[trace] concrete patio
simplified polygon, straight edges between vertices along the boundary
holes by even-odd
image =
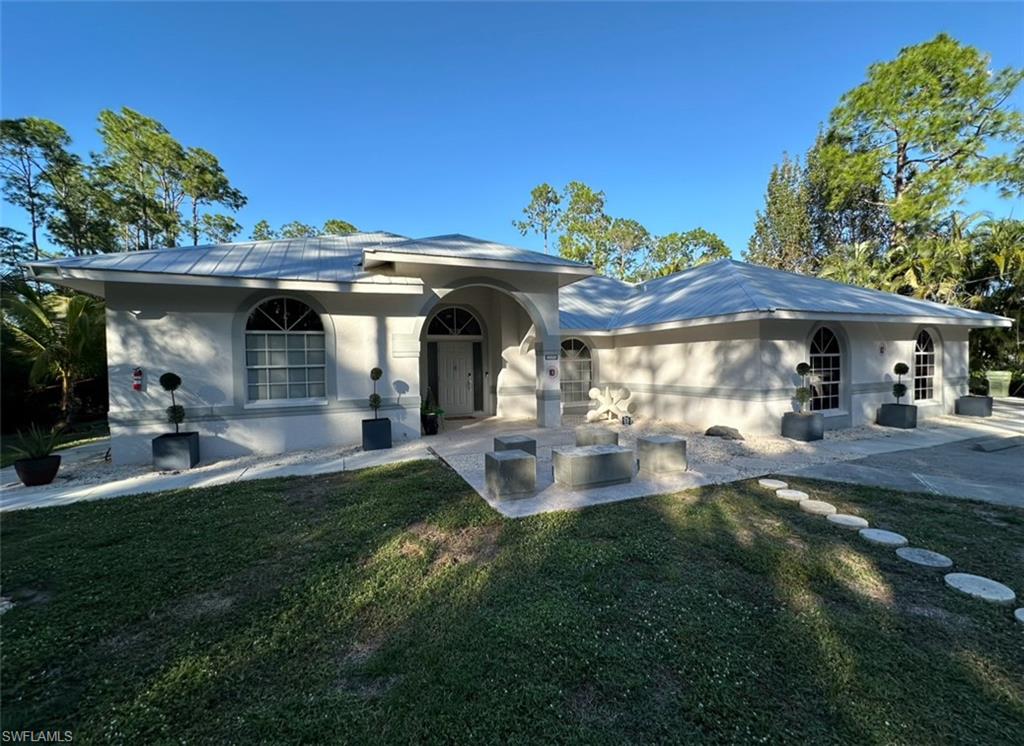
[[[266,478],[319,475],[417,459],[439,458],[453,468],[494,508],[509,518],[572,509],[771,474],[784,474],[848,481],[981,499],[1006,504],[1023,504],[1014,498],[1024,477],[1024,448],[1019,446],[996,456],[973,450],[966,441],[1024,435],[1024,402],[1001,400],[992,419],[947,416],[927,421],[915,430],[891,430],[872,426],[828,433],[824,441],[803,443],[774,436],[754,437],[738,442],[707,437],[678,424],[649,420],[627,427],[610,425],[619,432],[620,444],[632,447],[640,434],[669,433],[686,436],[691,470],[681,474],[657,478],[638,476],[630,483],[573,492],[553,483],[551,448],[574,444],[574,428],[583,418],[568,418],[562,428],[538,428],[533,422],[495,418],[448,422],[445,432],[384,451],[363,452],[357,447],[244,458],[203,464],[187,473],[153,473],[140,466],[128,470],[103,463],[107,443],[95,443],[61,452],[64,459],[63,474],[50,486],[27,488],[20,485],[12,467],[0,471],[0,511],[49,506],[158,491],[202,487]],[[497,500],[485,493],[484,454],[492,449],[496,434],[524,434],[537,440],[537,493],[526,498]],[[899,468],[913,459],[892,459],[883,466],[871,466],[870,459],[914,449],[914,463],[922,463],[927,450],[962,443],[945,473],[930,474],[927,470]],[[77,468],[92,470],[87,477],[74,477]],[[994,471],[989,464],[994,461],[1007,467]],[[995,474],[999,481],[985,481],[985,474]],[[950,474],[948,468],[962,470],[964,474]],[[879,474],[889,475],[890,483],[879,478]]]

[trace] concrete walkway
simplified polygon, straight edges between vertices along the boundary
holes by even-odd
[[[1024,483],[1024,447],[989,453],[972,450],[975,441],[1024,433],[1024,402],[999,400],[993,418],[942,417],[912,431],[874,429],[855,438],[834,437],[808,444],[774,438],[752,439],[747,447],[687,432],[691,448],[689,472],[658,480],[636,478],[629,484],[573,492],[553,483],[551,448],[574,444],[574,428],[540,429],[532,421],[491,419],[450,422],[445,432],[384,451],[364,452],[352,447],[312,453],[247,458],[202,465],[190,471],[172,474],[145,472],[122,478],[75,485],[73,481],[34,488],[21,487],[11,467],[1,472],[0,511],[56,505],[149,492],[216,485],[256,479],[324,474],[437,456],[457,471],[491,506],[508,517],[518,517],[667,493],[774,473],[780,473],[993,500],[1020,506],[1019,485]],[[491,450],[494,436],[503,433],[525,434],[538,440],[538,493],[524,499],[496,500],[487,495],[484,483],[484,453]],[[909,455],[889,457],[890,461],[871,461],[887,454],[910,451],[922,454],[925,449],[937,451],[928,463],[944,462],[947,468],[908,469]],[[67,463],[101,459],[108,445],[104,441],[61,452]],[[618,427],[622,444],[632,446],[637,435],[673,427],[666,423],[640,423],[632,428]],[[998,474],[999,482],[964,476]],[[938,449],[946,445],[964,443],[948,450],[957,454],[955,458]],[[893,481],[882,481],[883,474]]]

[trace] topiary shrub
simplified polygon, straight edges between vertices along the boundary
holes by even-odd
[[[901,398],[907,394],[907,386],[902,383],[902,376],[909,372],[909,366],[903,362],[899,362],[894,365],[893,371],[898,377],[898,381],[893,385],[892,390],[893,395],[896,399],[896,403],[900,404]]]
[[[175,428],[175,434],[179,433],[179,426],[185,419],[185,409],[181,405],[177,405],[174,392],[181,386],[182,380],[177,374],[170,372],[166,372],[160,376],[159,381],[160,386],[166,391],[170,392],[172,400],[172,405],[166,409],[167,418],[170,423],[174,424]]]
[[[377,383],[383,375],[383,371],[379,367],[374,367],[370,372],[370,377],[373,383],[373,392],[369,398],[369,404],[374,413],[374,419],[378,419],[378,411],[382,404],[382,398],[377,392]]]
[[[806,411],[806,406],[812,397],[812,392],[811,388],[808,384],[808,377],[811,372],[811,368],[809,364],[805,362],[801,362],[795,367],[796,373],[802,378],[802,385],[796,389],[794,395],[799,405],[799,411],[802,413]]]

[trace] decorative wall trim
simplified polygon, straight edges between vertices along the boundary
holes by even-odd
[[[192,406],[186,406],[185,428],[189,422],[198,422],[253,419],[316,415],[325,416],[358,412],[365,412],[368,419],[373,414],[365,399],[349,399],[319,404],[292,406],[271,406],[249,407],[221,406],[200,408]],[[108,416],[110,423],[115,425],[168,424],[165,410],[154,410],[150,409],[130,412],[111,412]],[[383,398],[381,412],[412,412],[419,409],[418,403],[398,405],[397,398]]]
[[[641,393],[674,396],[727,399],[751,401],[772,401],[793,399],[793,388],[746,388],[719,386],[689,386],[670,384],[629,383],[600,381],[594,382],[594,386],[601,387],[608,386],[614,388],[624,386],[634,393]]]

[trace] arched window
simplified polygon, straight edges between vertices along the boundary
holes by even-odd
[[[450,336],[478,336],[482,334],[482,328],[476,317],[468,310],[457,307],[448,307],[438,311],[430,321],[427,331],[427,335]]]
[[[247,320],[245,334],[247,389],[248,401],[303,399],[321,399],[325,397],[325,337],[322,323],[318,314],[305,304],[291,298],[275,298],[262,303],[253,310]]]
[[[813,379],[811,405],[811,411],[840,409],[841,357],[840,344],[835,334],[828,327],[821,327],[815,332],[810,345],[809,363],[812,371]]]
[[[562,341],[561,346],[561,394],[563,402],[569,403],[589,401],[589,393],[592,383],[592,358],[590,349],[580,340],[576,338],[569,338]]]
[[[930,400],[934,398],[935,363],[936,359],[934,343],[930,334],[923,330],[917,335],[914,357],[914,401]]]

